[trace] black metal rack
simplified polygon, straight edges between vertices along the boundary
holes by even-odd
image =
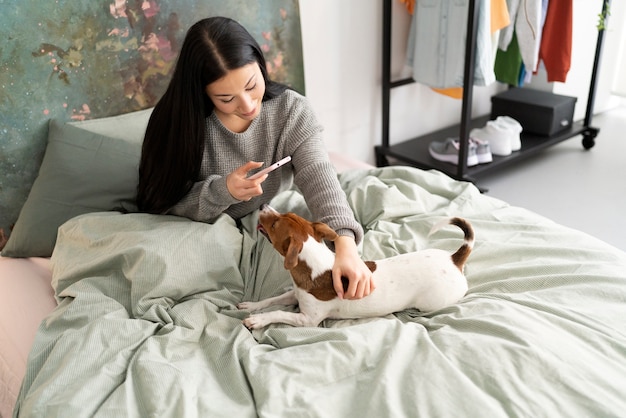
[[[586,149],[593,148],[599,129],[591,127],[597,82],[605,25],[598,26],[598,34],[585,116],[583,121],[575,122],[567,129],[549,137],[522,133],[522,149],[508,156],[494,156],[491,163],[467,167],[469,135],[471,129],[484,126],[489,119],[489,115],[473,119],[471,114],[473,89],[475,50],[477,31],[477,0],[469,0],[464,69],[464,84],[460,124],[449,127],[393,145],[389,144],[390,118],[390,99],[391,89],[415,82],[411,77],[395,81],[391,81],[391,43],[392,0],[383,0],[383,42],[382,65],[382,145],[375,146],[376,164],[380,167],[390,165],[388,156],[400,163],[424,169],[437,169],[459,180],[474,181],[474,176],[497,168],[502,167],[532,156],[546,148],[577,135],[583,135],[582,145]],[[460,138],[459,165],[438,161],[430,156],[428,148],[431,141],[457,136]],[[602,15],[606,19],[611,0],[604,0],[602,8]]]

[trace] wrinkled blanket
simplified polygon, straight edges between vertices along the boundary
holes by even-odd
[[[391,167],[341,173],[340,180],[357,217],[367,232],[360,249],[367,260],[430,247],[453,251],[461,244],[462,234],[452,226],[427,237],[432,224],[447,216],[463,216],[473,223],[477,241],[466,268],[470,288],[465,298],[452,307],[429,313],[408,310],[382,318],[325,321],[319,328],[296,328],[278,324],[251,333],[240,323],[248,313],[236,310],[236,303],[278,295],[292,284],[279,255],[256,230],[257,212],[237,222],[224,215],[211,225],[176,217],[141,214],[97,213],[76,217],[62,226],[51,262],[58,307],[41,325],[29,358],[27,371],[15,412],[15,417],[261,417],[546,416],[623,417],[626,406],[626,254],[590,236],[482,194],[470,183],[454,181],[442,174],[405,167]],[[278,196],[271,205],[310,217],[302,196],[294,189]]]

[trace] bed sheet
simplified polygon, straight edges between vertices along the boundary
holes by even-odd
[[[79,216],[62,225],[53,256],[53,284],[59,305],[39,327],[14,416],[199,416],[277,417],[288,416],[339,417],[354,416],[621,416],[626,407],[623,391],[626,379],[626,254],[588,235],[480,193],[472,184],[452,180],[442,174],[402,166],[344,172],[339,176],[355,214],[366,230],[361,249],[365,258],[373,259],[429,247],[455,250],[462,239],[453,227],[428,238],[429,228],[444,216],[462,216],[473,222],[477,242],[466,269],[470,290],[459,304],[430,313],[408,310],[381,318],[353,320],[326,320],[320,327],[296,328],[278,324],[251,333],[240,323],[246,314],[234,307],[240,300],[256,300],[282,293],[291,282],[278,254],[256,230],[256,212],[237,223],[225,216],[208,225],[175,217],[140,214],[97,213]],[[278,195],[272,206],[310,216],[297,190]]]
[[[0,257],[0,418],[11,416],[26,368],[26,361],[39,323],[53,310],[56,305],[51,284],[52,273],[50,259],[40,257],[20,258]],[[117,136],[121,126],[124,133],[132,138],[141,136],[151,109],[118,117],[80,122],[81,126],[102,134]],[[367,163],[348,158],[336,152],[329,152],[330,158],[338,172],[359,168],[374,168]]]

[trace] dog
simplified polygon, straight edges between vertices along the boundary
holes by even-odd
[[[295,326],[316,326],[325,319],[349,319],[381,316],[411,308],[424,312],[434,311],[456,303],[467,293],[468,285],[464,272],[464,267],[474,245],[474,232],[470,222],[458,217],[445,219],[433,226],[429,235],[449,224],[458,226],[464,232],[464,242],[454,254],[438,249],[428,249],[399,255],[384,259],[365,262],[372,272],[376,288],[369,296],[354,300],[340,299],[334,290],[331,271],[336,257],[323,240],[334,241],[338,236],[334,230],[324,223],[309,221],[293,213],[281,214],[266,204],[260,207],[258,229],[284,258],[284,268],[289,270],[295,287],[284,294],[257,302],[242,302],[237,305],[238,309],[254,312],[275,305],[298,305],[299,313],[278,310],[253,314],[244,319],[243,324],[250,329],[258,329],[273,323],[283,323]],[[344,289],[348,281],[344,278]]]

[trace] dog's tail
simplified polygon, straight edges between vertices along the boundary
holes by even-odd
[[[474,232],[470,223],[465,219],[457,217],[447,218],[439,222],[433,226],[429,234],[429,237],[431,235],[443,227],[450,224],[459,227],[464,233],[464,243],[451,257],[454,264],[462,273],[465,264],[474,246]]]

